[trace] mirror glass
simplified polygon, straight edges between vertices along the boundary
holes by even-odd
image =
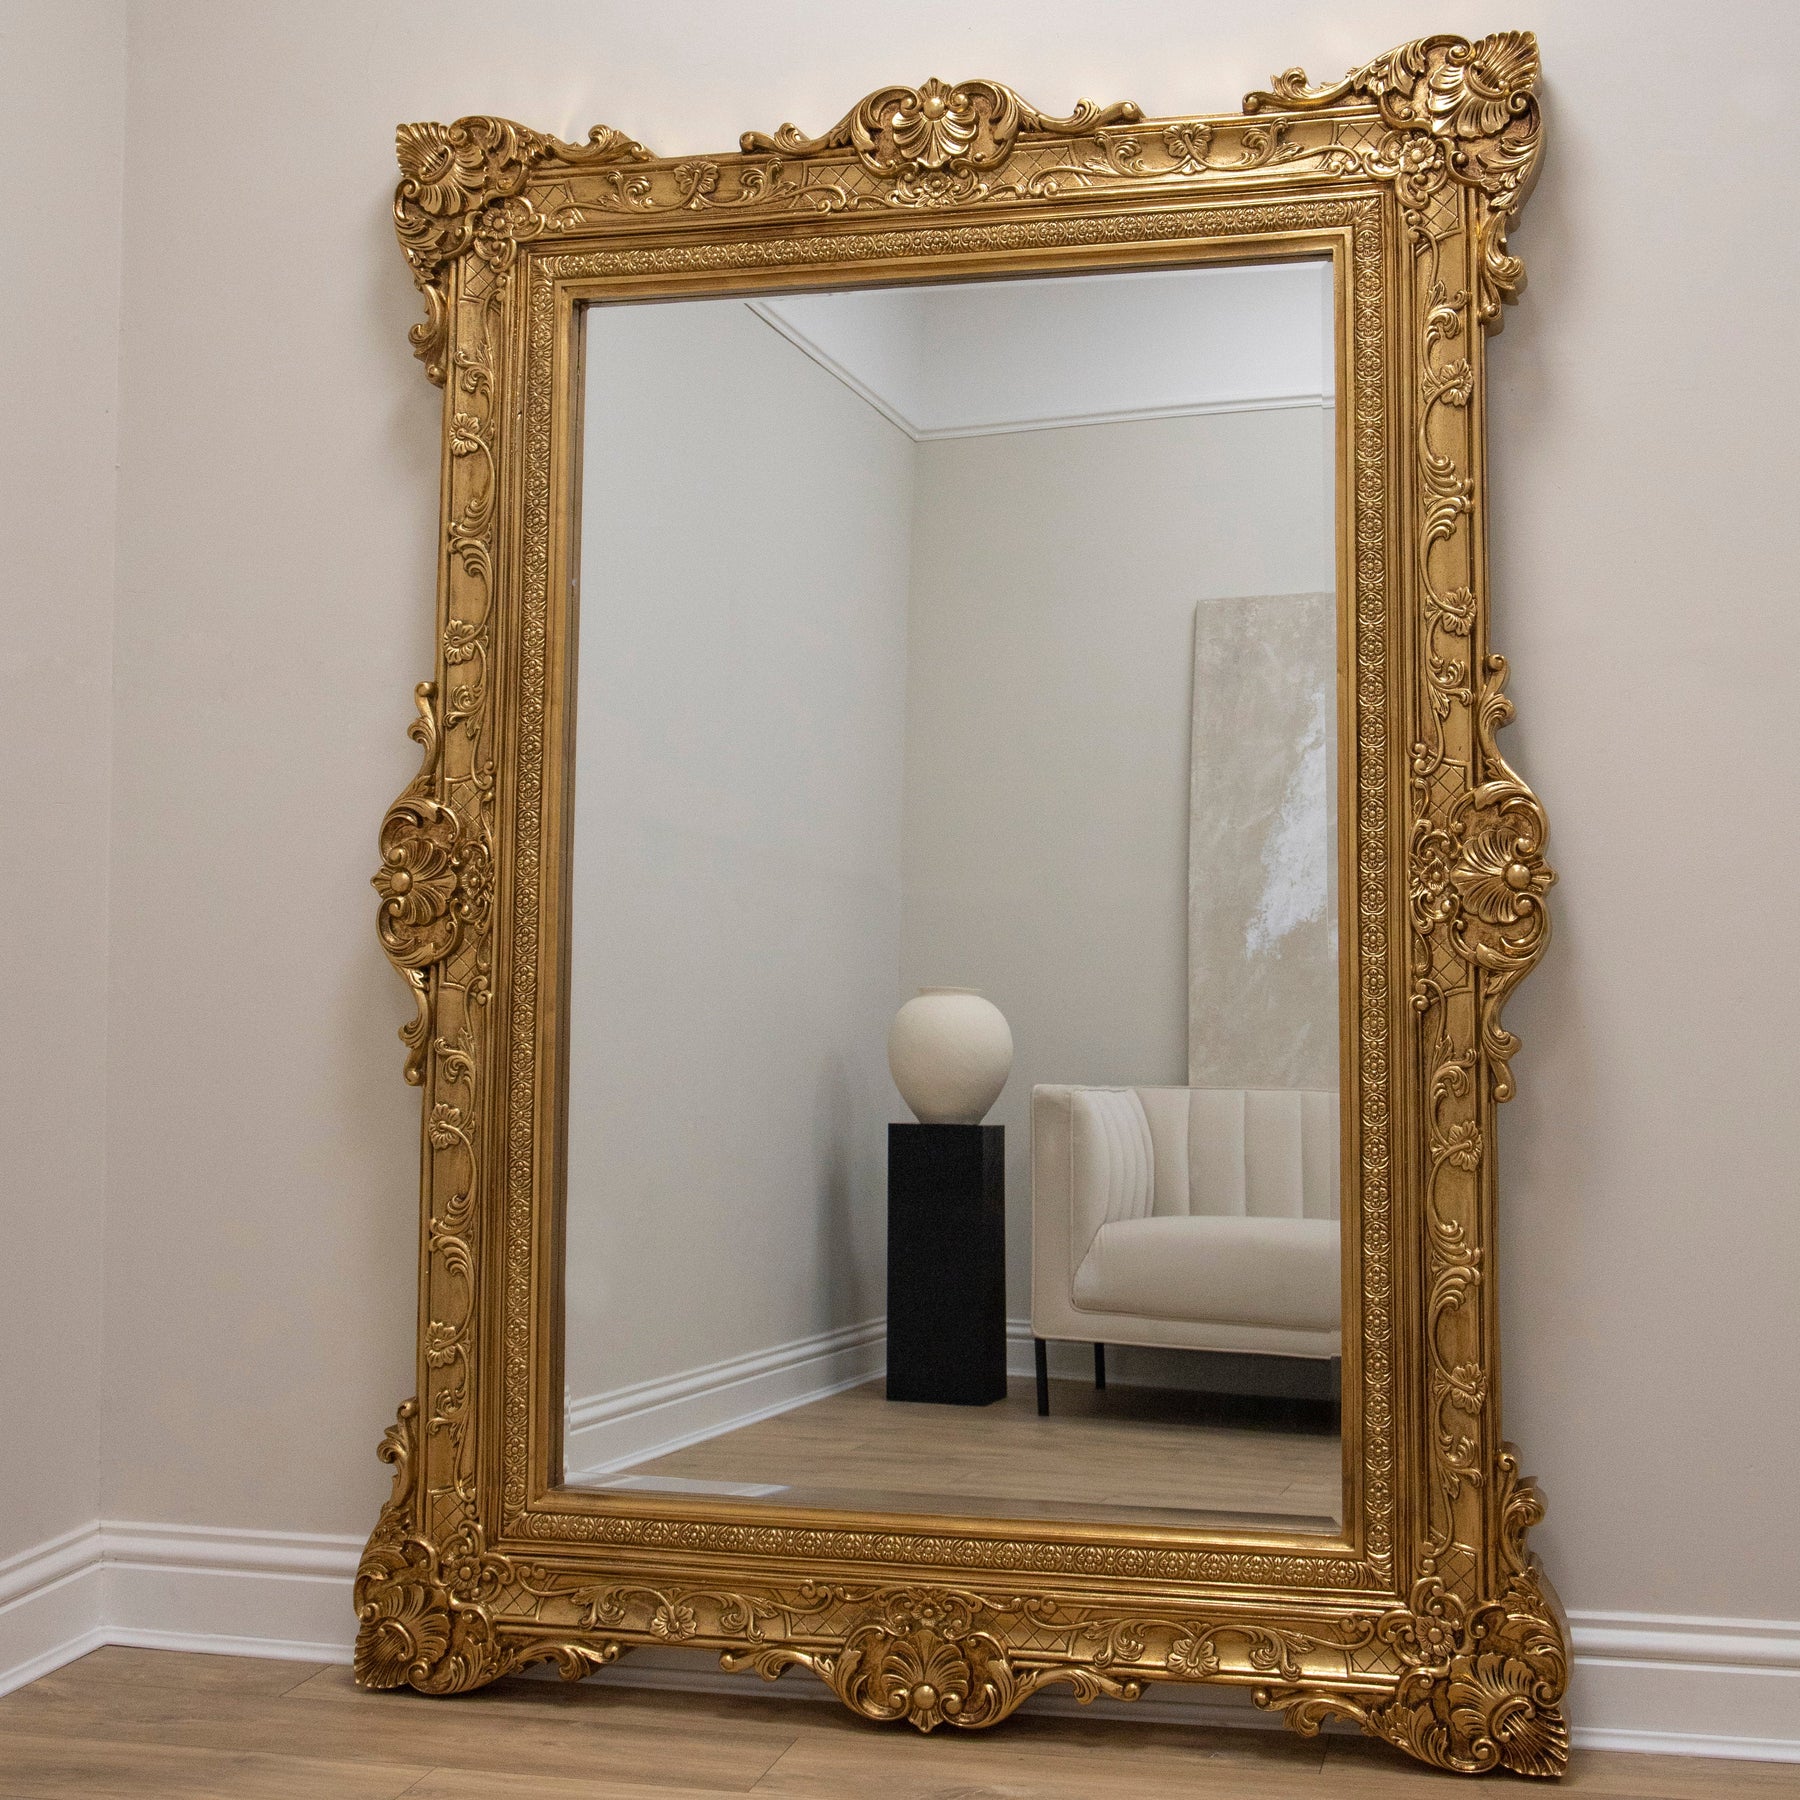
[[[565,1480],[585,1490],[826,1508],[1215,1529],[1336,1531],[1341,1519],[1339,668],[1332,265],[1306,261],[588,307],[585,318],[567,1103]]]

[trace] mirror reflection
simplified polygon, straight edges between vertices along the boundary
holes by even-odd
[[[1328,262],[1303,262],[593,307],[586,314],[567,1111],[565,1480],[586,1489],[968,1516],[1330,1532],[1342,1517],[1337,623],[1333,287]]]

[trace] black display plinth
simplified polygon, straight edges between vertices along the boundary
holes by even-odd
[[[890,1400],[985,1406],[1006,1396],[1004,1177],[1004,1127],[983,1125],[889,1124],[887,1370],[886,1394]]]

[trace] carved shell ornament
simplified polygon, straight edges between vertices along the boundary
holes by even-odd
[[[1467,140],[1497,138],[1514,120],[1522,118],[1531,106],[1531,92],[1539,71],[1535,37],[1525,32],[1499,33],[1467,47],[1452,47],[1425,86],[1427,114],[1433,131]]]
[[[1470,914],[1490,924],[1515,925],[1536,915],[1541,896],[1556,879],[1546,865],[1530,830],[1514,826],[1498,826],[1478,833],[1464,843],[1460,857],[1448,876]]]
[[[450,1617],[440,1589],[422,1582],[411,1584],[394,1582],[373,1587],[360,1612],[360,1625],[354,1657],[354,1674],[359,1684],[373,1688],[395,1687],[428,1675],[448,1651],[451,1636]]]
[[[1433,134],[1472,142],[1497,138],[1534,111],[1532,91],[1540,69],[1535,35],[1516,31],[1495,34],[1472,43],[1452,35],[1417,39],[1363,66],[1337,83],[1311,87],[1303,69],[1293,67],[1274,79],[1269,90],[1246,96],[1245,112],[1279,108],[1310,111],[1362,93],[1376,100],[1389,123],[1398,126],[1425,125]]]
[[[393,202],[396,232],[428,311],[427,319],[408,334],[433,383],[443,384],[448,323],[442,277],[443,267],[478,243],[489,262],[503,261],[506,246],[531,233],[539,215],[519,197],[535,167],[547,162],[575,167],[648,160],[651,154],[640,144],[605,126],[593,126],[585,143],[577,146],[497,118],[475,115],[447,125],[427,122],[400,125],[396,133],[396,156],[402,173]]]
[[[836,148],[851,148],[871,172],[899,176],[903,182],[919,182],[933,176],[969,176],[1004,164],[1022,130],[1046,136],[1080,136],[1108,124],[1139,121],[1142,109],[1129,101],[1102,108],[1084,99],[1067,118],[1052,118],[1027,105],[1013,90],[991,80],[975,79],[952,86],[934,78],[917,87],[894,86],[869,95],[828,133],[810,139],[790,122],[773,134],[745,133],[742,149],[809,155]]]
[[[1414,40],[1354,71],[1341,82],[1311,88],[1302,68],[1287,69],[1267,90],[1245,96],[1244,111],[1323,109],[1360,96],[1375,100],[1385,121],[1399,133],[1428,133],[1424,143],[1401,136],[1394,148],[1394,161],[1413,165],[1400,171],[1410,182],[1415,207],[1433,179],[1426,165],[1426,145],[1435,145],[1447,175],[1483,192],[1487,208],[1476,229],[1481,279],[1479,319],[1497,322],[1501,301],[1516,295],[1524,283],[1524,264],[1506,250],[1506,226],[1528,189],[1541,143],[1541,124],[1533,90],[1540,70],[1535,35],[1510,30],[1472,42],[1450,34]]]
[[[515,170],[521,179],[528,165],[519,132],[496,120],[464,120],[450,126],[431,122],[401,125],[396,131],[396,155],[402,174],[401,193],[408,206],[437,219],[452,217],[484,202],[490,193],[510,185],[509,176]]]
[[[852,1630],[837,1652],[817,1652],[783,1646],[721,1656],[726,1671],[749,1667],[772,1681],[790,1667],[807,1667],[825,1681],[854,1712],[877,1722],[908,1722],[923,1733],[944,1725],[967,1730],[996,1725],[1044,1687],[1062,1684],[1083,1702],[1103,1694],[1127,1701],[1141,1696],[1141,1681],[1063,1662],[1024,1668],[1014,1661],[999,1633],[1008,1617],[1034,1611],[1029,1602],[985,1599],[965,1591],[905,1586],[867,1597],[876,1616]],[[853,1597],[845,1590],[835,1591],[839,1600]]]

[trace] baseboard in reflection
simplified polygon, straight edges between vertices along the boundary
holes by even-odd
[[[827,1397],[883,1374],[885,1366],[885,1318],[877,1318],[657,1379],[570,1401],[565,1430],[565,1464],[570,1482],[586,1482]]]

